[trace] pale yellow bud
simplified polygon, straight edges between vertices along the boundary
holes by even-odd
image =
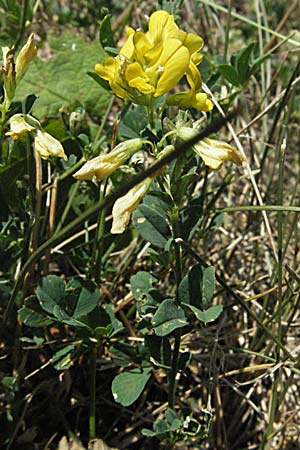
[[[9,121],[10,127],[10,131],[5,134],[9,136],[10,136],[14,139],[19,139],[24,133],[33,131],[35,128],[27,123],[23,114],[15,114],[15,115],[11,117]]]
[[[42,130],[37,130],[36,135],[34,139],[34,149],[40,154],[41,158],[46,159],[51,156],[56,157],[60,157],[67,161],[67,157],[64,151],[63,147],[59,141],[52,136],[46,132]]]
[[[15,93],[16,85],[16,76],[14,60],[14,48],[2,47],[3,61],[3,68],[2,66],[5,95],[5,99],[8,108],[13,98]]]
[[[205,165],[215,170],[219,169],[222,165],[224,160],[229,160],[239,165],[246,161],[246,158],[236,149],[232,147],[225,142],[215,139],[205,138],[192,146],[193,150],[201,157]],[[188,140],[197,135],[199,132],[195,129],[186,127],[178,128],[177,133],[181,140]]]
[[[37,51],[37,49],[34,42],[34,34],[32,33],[29,37],[26,43],[22,48],[19,53],[17,57],[15,66],[16,72],[16,82],[18,83],[20,80],[24,75],[30,62],[35,58]]]
[[[142,199],[149,189],[153,179],[149,177],[144,180],[136,186],[130,190],[124,196],[119,198],[115,203],[112,210],[113,222],[111,230],[111,234],[120,234],[124,232],[130,220],[131,214],[137,207]]]
[[[76,179],[81,180],[91,180],[94,176],[98,181],[102,180],[110,175],[117,169],[131,156],[141,148],[146,141],[140,138],[136,138],[134,139],[128,140],[121,143],[113,149],[110,153],[101,155],[92,159],[88,161],[73,175]]]

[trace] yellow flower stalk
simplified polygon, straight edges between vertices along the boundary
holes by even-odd
[[[225,142],[215,139],[205,138],[198,142],[192,147],[195,152],[201,157],[205,165],[211,168],[216,170],[220,168],[225,160],[229,160],[239,165],[246,161],[245,157],[236,149],[231,146]],[[181,127],[177,129],[177,133],[178,137],[182,140],[187,140],[193,137],[198,134],[197,129],[186,127]]]
[[[102,64],[96,64],[95,70],[98,75],[109,82],[111,88],[117,96],[145,106],[152,105],[155,99],[168,93],[174,88],[185,74],[191,89],[183,99],[179,97],[178,104],[177,97],[171,96],[170,104],[177,104],[184,107],[195,107],[207,111],[211,110],[213,106],[208,94],[201,92],[201,76],[197,66],[202,58],[200,51],[203,45],[202,38],[194,34],[185,32],[179,29],[172,16],[165,11],[161,10],[152,14],[149,20],[148,29],[146,33],[129,28],[127,30],[127,39],[118,56],[106,58]]]
[[[33,131],[36,129],[28,123],[27,123],[23,114],[16,114],[11,117],[9,121],[10,125],[10,131],[6,133],[7,136],[11,136],[14,139],[19,139],[24,133]]]
[[[131,214],[137,207],[146,193],[148,191],[153,180],[153,178],[149,177],[130,190],[124,196],[119,198],[115,203],[112,210],[113,222],[111,230],[111,234],[120,234],[124,232],[130,220]]]
[[[76,179],[81,180],[91,180],[94,176],[98,181],[102,180],[110,175],[117,169],[131,156],[141,148],[143,144],[147,142],[146,140],[139,138],[135,138],[121,143],[114,148],[110,153],[101,155],[92,159],[88,161],[73,175]]]
[[[18,83],[24,75],[30,62],[35,58],[37,51],[37,49],[34,42],[34,34],[32,33],[29,37],[26,43],[22,48],[19,53],[17,57],[15,65],[16,73],[16,82]]]
[[[34,148],[41,157],[42,159],[46,159],[52,156],[55,157],[60,157],[67,161],[67,157],[64,151],[63,147],[59,141],[49,134],[43,130],[38,129],[35,136],[34,141]]]

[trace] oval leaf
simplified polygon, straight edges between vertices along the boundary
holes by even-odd
[[[112,393],[115,401],[119,403],[123,406],[128,406],[135,402],[141,394],[145,387],[151,375],[151,368],[146,368],[142,369],[134,369],[128,372],[121,373],[114,378],[112,385]]]
[[[142,203],[136,210],[133,215],[133,222],[134,226],[138,229],[143,238],[150,242],[152,244],[158,246],[156,247],[164,248],[169,236],[169,227],[165,219],[157,210],[146,205]]]
[[[170,333],[176,329],[181,328],[189,324],[188,323],[185,316],[184,311],[181,307],[175,305],[175,301],[171,299],[167,299],[162,302],[157,311],[153,317],[151,321],[157,336],[164,336]]]

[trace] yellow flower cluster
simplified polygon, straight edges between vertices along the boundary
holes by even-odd
[[[109,82],[111,88],[118,97],[130,100],[135,103],[147,106],[152,105],[155,99],[170,92],[185,75],[190,88],[186,91],[167,96],[167,105],[178,105],[185,108],[192,107],[205,111],[210,111],[213,107],[210,96],[202,91],[202,82],[201,75],[197,67],[202,58],[200,51],[203,45],[202,38],[192,33],[187,33],[179,29],[173,16],[162,10],[153,13],[150,18],[147,32],[136,31],[132,28],[127,28],[127,39],[118,56],[106,58],[102,64],[96,64],[95,70],[98,75]]]

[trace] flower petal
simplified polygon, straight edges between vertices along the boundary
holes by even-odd
[[[160,10],[153,13],[150,18],[148,27],[149,31],[146,34],[149,40],[152,44],[156,44],[169,38],[179,38],[179,29],[174,20],[174,17],[163,10]]]
[[[189,63],[189,53],[187,49],[182,46],[181,42],[177,39],[172,38],[165,41],[163,50],[158,62],[156,65],[156,71],[160,73],[157,84],[156,89],[154,96],[158,97],[163,95],[170,90],[175,87],[175,86],[185,73]]]
[[[117,200],[114,205],[112,210],[113,222],[111,230],[111,234],[120,234],[124,232],[130,220],[131,215],[149,189],[152,182],[152,178],[147,178],[133,188],[125,195]]]
[[[51,156],[64,158],[62,159],[67,160],[67,157],[62,146],[60,142],[52,136],[46,132],[42,130],[37,130],[37,132],[34,141],[34,149],[40,154],[41,158],[46,159]]]
[[[219,169],[223,163],[224,160],[229,160],[236,163],[236,164],[241,165],[245,160],[244,156],[237,150],[225,142],[213,139],[205,138],[193,146],[194,151],[202,158],[205,164],[209,167],[213,169]]]
[[[144,94],[148,95],[154,92],[155,88],[149,84],[149,79],[138,62],[134,62],[134,63],[128,65],[127,70],[126,68],[125,76],[129,86],[137,89]]]

